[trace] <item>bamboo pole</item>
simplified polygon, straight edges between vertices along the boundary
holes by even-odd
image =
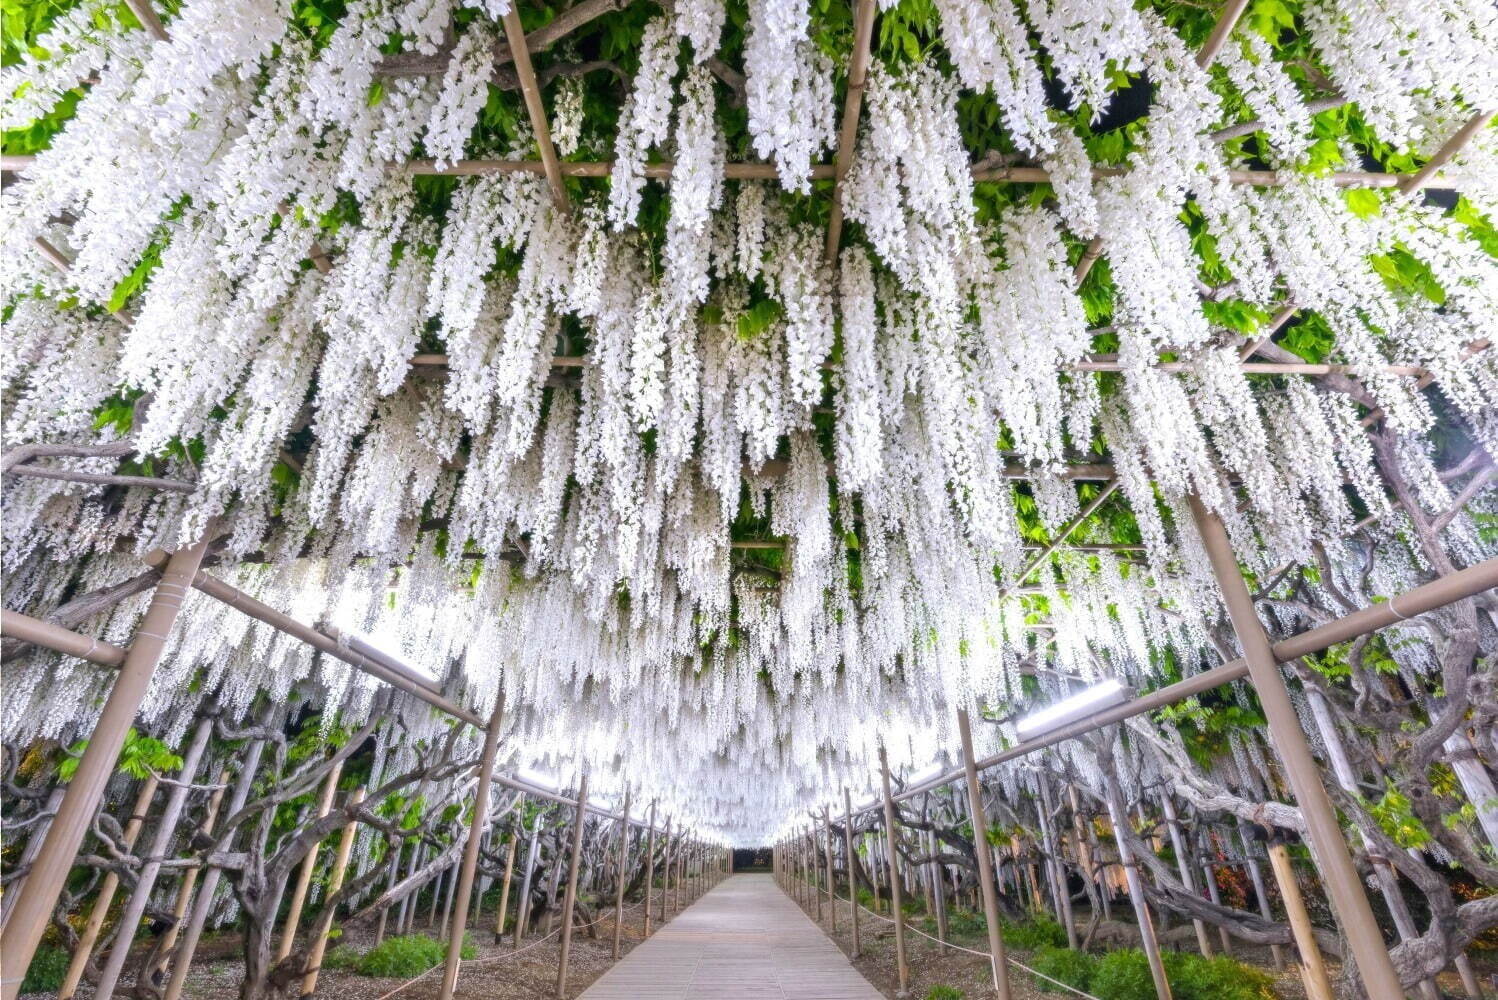
[[[505,871],[502,883],[500,901],[495,928],[495,944],[499,943],[502,939],[507,913],[513,870],[519,839],[518,830],[511,838],[506,857]]]
[[[651,920],[653,887],[655,863],[655,823],[656,803],[653,799],[649,807],[647,834],[645,892],[643,926],[643,937],[648,938],[651,933]]]
[[[202,876],[202,882],[182,931],[181,940],[174,958],[170,977],[162,996],[163,1000],[180,1000],[194,954],[210,911],[222,872],[218,867],[208,866]],[[265,747],[264,739],[254,739],[250,743],[243,759],[230,798],[227,814],[231,817],[244,808],[253,785]]]
[[[530,899],[530,891],[539,849],[541,830],[541,816],[537,814],[528,847],[526,867],[522,878],[521,891],[517,899],[517,909],[513,935],[513,950],[519,950],[529,919],[531,906]]]
[[[1259,911],[1265,920],[1273,922],[1274,919],[1260,865],[1250,849],[1251,842],[1240,830],[1240,839],[1251,881],[1254,889]],[[1273,963],[1277,971],[1283,971],[1285,967],[1284,952],[1279,944],[1270,945]]]
[[[854,874],[855,855],[853,838],[851,796],[846,784],[843,789],[845,807],[844,818],[845,827],[844,834],[852,941],[852,958],[858,958],[861,954],[861,949],[857,895],[858,890]]]
[[[891,793],[891,781],[885,748],[881,744],[879,752],[887,842],[891,866],[890,879],[893,919],[894,917],[898,982],[897,996],[907,994],[909,985],[909,970],[906,952],[905,931],[900,882],[898,874],[893,867],[897,849],[896,841],[894,805]]]
[[[506,698],[501,689],[486,729],[474,795],[474,806],[463,854],[459,878],[439,1000],[451,1000],[456,987],[470,900],[482,839],[488,827],[492,781]]]
[[[164,967],[177,940],[201,870],[201,866],[190,866],[183,873],[174,904],[172,925],[164,933],[158,949],[160,957],[153,968],[146,973],[146,978],[154,978],[156,971]],[[215,781],[216,786],[210,797],[199,832],[204,837],[211,836],[226,791],[229,771],[226,765],[220,771]]]
[[[104,878],[83,931],[73,952],[69,967],[58,992],[58,1000],[71,1000],[82,978],[87,963],[119,884],[119,875],[111,870]],[[153,772],[144,781],[132,808],[131,814],[122,832],[121,847],[126,854],[131,850],[143,826],[145,818],[158,786],[158,778]]]
[[[1127,820],[1116,783],[1110,773],[1105,773],[1105,799],[1121,864],[1123,868],[1141,939],[1142,949],[1145,953],[1158,1000],[1172,1000],[1170,985],[1165,972],[1153,923],[1138,870],[1138,863],[1126,838],[1118,832],[1126,827]]]
[[[1193,895],[1198,892],[1186,842],[1183,836],[1176,811],[1168,790],[1161,794],[1161,801],[1168,832],[1176,859],[1178,873],[1184,887]],[[1208,935],[1205,922],[1198,918],[1193,918],[1193,924],[1200,954],[1205,958],[1213,958],[1215,953]]]
[[[1303,980],[1307,987],[1310,1000],[1334,1000],[1334,995],[1322,954],[1314,936],[1313,927],[1289,859],[1284,840],[1276,836],[1269,842],[1268,851],[1272,872],[1277,882],[1300,957]],[[1403,996],[1402,991],[1390,996]]]
[[[823,812],[825,839],[825,862],[827,882],[826,888],[827,892],[831,931],[836,934],[837,922],[833,852],[833,836],[830,818],[830,808],[824,805]]]
[[[331,901],[342,887],[358,824],[356,818],[352,818],[343,828],[326,892],[327,903],[314,936],[314,942],[308,956],[305,974],[301,986],[301,996],[309,996],[315,992],[320,970],[328,939],[336,914],[336,905]],[[362,787],[352,793],[350,803],[356,806],[364,800],[366,792]]]
[[[0,614],[0,634],[104,666],[121,667],[125,661],[128,651],[110,643],[77,633],[47,621],[4,609]]]
[[[511,3],[502,20],[513,61],[545,173],[557,208],[565,212],[570,208],[557,154],[552,140],[539,86],[517,7]]]
[[[1040,772],[1036,777],[1040,794],[1041,814],[1043,818],[1042,832],[1046,842],[1053,889],[1061,918],[1067,934],[1069,948],[1075,949],[1079,947],[1072,903],[1065,869],[1062,859],[1061,838],[1053,826],[1053,809],[1047,776]]]
[[[119,759],[125,738],[134,721],[190,584],[216,532],[210,529],[200,541],[165,558],[165,569],[91,735],[86,748],[0,936],[0,966],[9,972],[0,988],[2,1000],[17,1000],[23,973],[28,969],[81,845]]]
[[[876,0],[857,0],[854,13],[853,35],[844,108],[840,128],[833,172],[833,186],[829,208],[829,222],[825,245],[825,259],[830,263],[836,263],[843,221],[842,188],[853,158],[871,54],[872,31],[876,8]]]
[[[288,956],[293,948],[303,908],[311,881],[316,869],[320,844],[314,842],[301,866],[298,879],[290,902],[286,924],[274,956],[274,961],[279,962]],[[342,760],[335,764],[326,777],[318,803],[315,818],[320,819],[326,816],[330,810],[342,769]]]
[[[983,808],[969,717],[965,709],[957,709],[957,723],[961,744],[966,794],[974,836],[974,847],[978,862],[980,887],[988,940],[991,972],[995,993],[999,1000],[1008,1000],[1010,993],[1005,947],[1002,939],[993,863],[988,836],[987,818]]]
[[[1225,526],[1217,515],[1207,510],[1194,494],[1187,498],[1249,669],[1250,680],[1265,712],[1271,739],[1305,819],[1310,846],[1315,855],[1334,910],[1342,926],[1365,989],[1374,997],[1400,997],[1403,990],[1346,844],[1340,824],[1328,798],[1279,669],[1279,664],[1233,555]]]
[[[560,946],[559,964],[555,994],[558,1000],[565,1000],[574,911],[577,892],[578,872],[583,829],[586,817],[584,805],[587,797],[588,775],[584,769],[579,782],[578,805],[572,833],[567,885],[565,891]]]
[[[626,788],[623,806],[623,820],[621,824],[618,849],[619,857],[615,904],[614,929],[611,952],[613,960],[619,961],[621,944],[623,904],[627,870],[629,829],[630,791]]]

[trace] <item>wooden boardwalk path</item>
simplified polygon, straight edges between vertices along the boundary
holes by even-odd
[[[845,955],[775,884],[770,874],[745,874],[728,877],[633,950],[582,994],[581,1000],[882,1000],[882,994],[852,967]]]

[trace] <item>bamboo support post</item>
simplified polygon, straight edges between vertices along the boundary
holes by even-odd
[[[210,866],[203,872],[201,884],[181,934],[181,940],[174,957],[170,977],[162,995],[163,1000],[177,1000],[181,997],[192,960],[208,917],[222,872],[219,868]],[[230,796],[228,815],[232,817],[242,809],[247,801],[259,768],[265,745],[264,739],[254,739],[250,743],[240,764],[235,783]]]
[[[996,996],[1001,1000],[1008,1000],[1010,993],[1006,954],[1001,934],[997,892],[988,835],[987,818],[983,808],[969,717],[965,709],[958,709],[957,724],[962,747],[966,795],[970,818],[974,832],[974,847],[978,862],[980,887],[988,940],[991,972]]]
[[[1321,952],[1314,936],[1313,927],[1295,876],[1284,841],[1276,837],[1269,842],[1268,851],[1272,871],[1277,883],[1301,960],[1302,975],[1310,1000],[1334,1000],[1334,994]],[[1403,996],[1402,992],[1392,996]]]
[[[1176,861],[1178,873],[1184,887],[1194,895],[1198,892],[1187,846],[1180,825],[1176,811],[1168,791],[1161,794],[1163,812]],[[1204,958],[1213,958],[1215,953],[1208,934],[1205,922],[1198,918],[1193,918],[1192,922],[1197,940],[1199,951]]]
[[[860,957],[861,949],[858,908],[858,890],[854,875],[855,853],[854,849],[851,798],[848,788],[844,785],[843,794],[845,807],[844,818],[844,835],[848,889],[850,904],[850,914],[852,945],[852,958]]]
[[[1370,905],[1291,701],[1273,648],[1256,613],[1252,599],[1235,560],[1224,524],[1193,495],[1189,500],[1193,516],[1207,552],[1248,667],[1250,679],[1266,715],[1272,745],[1285,767],[1285,772],[1305,820],[1309,840],[1331,902],[1347,939],[1362,982],[1371,996],[1378,998],[1402,997],[1402,988]]]
[[[158,951],[161,956],[156,965],[147,975],[154,976],[157,969],[163,968],[176,942],[193,895],[201,867],[196,865],[188,868],[183,872],[173,909],[173,922],[163,935]],[[220,772],[215,782],[217,786],[211,794],[199,832],[204,838],[212,834],[227,786],[229,771],[226,766]]]
[[[528,848],[526,866],[522,877],[521,890],[516,902],[517,910],[513,933],[513,949],[518,951],[529,921],[531,905],[530,897],[533,878],[539,851],[541,832],[541,818],[538,814],[535,820]]]
[[[506,855],[505,869],[501,887],[501,893],[495,927],[495,942],[499,943],[503,936],[507,915],[509,899],[515,859],[520,838],[517,831],[511,838]]]
[[[645,891],[643,910],[643,936],[648,938],[651,933],[652,898],[655,866],[655,825],[656,803],[653,799],[649,808],[647,832]]]
[[[342,887],[357,828],[357,819],[351,817],[349,822],[343,827],[326,891],[327,904],[320,918],[312,947],[308,955],[305,973],[301,986],[301,996],[309,996],[315,992],[321,966],[336,914],[336,906],[331,902]],[[351,805],[358,806],[364,800],[366,792],[362,787],[353,792],[350,801]]]
[[[82,757],[0,936],[0,967],[7,971],[0,993],[4,1000],[17,1000],[23,974],[30,964],[108,783],[115,770],[127,733],[133,724],[191,582],[215,533],[210,529],[200,541],[167,557],[164,572],[117,676]]]
[[[827,883],[826,888],[831,931],[836,934],[837,922],[833,850],[833,835],[829,807],[824,806],[823,813],[825,840],[825,863]]]
[[[891,865],[890,877],[892,914],[894,919],[898,981],[897,995],[907,995],[909,984],[909,967],[907,961],[905,931],[900,882],[897,872],[893,869],[894,859],[897,853],[894,803],[892,798],[891,783],[886,750],[881,744],[879,751],[886,837]]]
[[[501,690],[486,728],[474,796],[473,814],[464,848],[453,911],[453,921],[449,936],[439,1000],[451,1000],[456,987],[470,899],[483,837],[488,827],[490,808],[490,796],[501,724],[503,720],[505,697]]]
[[[623,906],[628,860],[630,793],[626,788],[623,806],[623,818],[621,824],[618,849],[618,868],[615,898],[614,928],[611,955],[616,962],[620,957],[621,941],[623,921]]]
[[[1125,829],[1127,820],[1116,784],[1110,775],[1105,775],[1105,798],[1117,848],[1127,883],[1129,896],[1135,912],[1142,948],[1145,953],[1158,1000],[1172,1000],[1172,993],[1165,971],[1153,923],[1135,858],[1130,844],[1119,831]]]
[[[119,884],[119,874],[111,871],[104,878],[85,926],[73,951],[69,967],[58,992],[58,1000],[71,1000],[82,978],[87,963]],[[132,808],[131,814],[123,830],[120,845],[124,852],[129,852],[137,839],[158,786],[158,777],[152,772],[143,783]]]
[[[314,842],[301,866],[298,879],[290,901],[286,923],[278,946],[274,954],[274,961],[279,962],[288,956],[293,948],[303,908],[312,879],[316,870],[320,844]],[[342,769],[342,762],[338,761],[326,776],[315,814],[315,819],[325,818],[330,810]]]
[[[572,832],[567,882],[564,901],[560,945],[559,963],[555,993],[558,1000],[565,1000],[566,987],[574,911],[577,892],[578,872],[583,831],[586,815],[585,805],[587,796],[588,776],[584,770],[579,781],[578,806]]]

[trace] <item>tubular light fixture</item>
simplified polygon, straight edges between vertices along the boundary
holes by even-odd
[[[1015,727],[1019,738],[1026,739],[1122,703],[1128,699],[1130,693],[1121,682],[1115,679],[1108,679],[1065,698],[1018,720]]]

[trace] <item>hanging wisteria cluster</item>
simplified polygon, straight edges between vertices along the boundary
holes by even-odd
[[[528,165],[536,136],[510,91],[501,9],[354,0],[329,32],[308,33],[287,1],[189,0],[158,42],[98,2],[68,9],[0,86],[7,128],[39,119],[87,77],[72,114],[6,193],[4,444],[131,442],[138,458],[190,489],[125,492],[37,477],[7,483],[5,606],[44,612],[68,593],[132,576],[140,554],[217,534],[218,574],[295,618],[388,637],[483,714],[504,690],[519,757],[553,763],[681,762],[659,795],[705,824],[754,841],[814,787],[865,786],[877,744],[902,766],[933,760],[953,704],[1017,704],[1036,657],[1077,678],[1107,670],[1146,682],[1166,648],[1195,663],[1218,616],[1210,570],[1185,505],[1192,494],[1223,516],[1244,565],[1262,572],[1339,546],[1359,516],[1390,513],[1359,419],[1377,406],[1433,510],[1451,498],[1427,457],[1438,408],[1498,454],[1497,265],[1472,223],[1498,202],[1498,140],[1482,129],[1445,169],[1468,197],[1458,214],[1394,192],[1349,198],[1326,167],[1364,154],[1307,110],[1307,84],[1263,35],[1240,25],[1209,68],[1161,11],[1120,2],[939,0],[938,47],[875,53],[849,167],[835,189],[849,228],[830,254],[813,179],[836,152],[842,73],[803,0],[689,0],[636,19],[638,44],[607,137],[590,118],[597,93],[569,74],[555,84],[551,133],[564,156],[599,146],[612,163],[607,185],[570,182],[570,206]],[[1311,0],[1302,12],[1314,53],[1376,140],[1403,155],[1429,156],[1478,109],[1498,106],[1498,16],[1486,2]],[[312,687],[351,720],[369,713],[374,681],[200,596],[154,678],[143,721],[179,738],[201,689],[243,716],[256,696]],[[32,655],[4,707],[5,740],[84,733],[107,680],[91,668]],[[1321,355],[1365,386],[1367,399],[1318,391],[1302,378],[1250,378],[1240,365],[1266,317],[1287,307],[1324,334]],[[1062,531],[1108,475],[1115,477],[1142,552],[1066,552],[1029,577],[1027,546]],[[1094,134],[1129,78],[1148,80],[1148,111],[1113,157]],[[1050,187],[998,197],[983,173],[1029,162],[1048,170]],[[125,642],[147,598],[132,598],[95,623],[100,637]],[[1462,514],[1444,530],[1453,550],[1482,553],[1476,523]],[[433,183],[432,171],[487,157],[512,164]],[[975,105],[1006,148],[973,148]],[[1407,583],[1417,565],[1392,545],[1389,588]],[[728,177],[734,158],[773,163],[772,175]],[[1093,238],[1102,263],[1082,286],[1076,264]],[[1031,617],[1048,607],[1055,642],[1037,647]],[[1237,182],[1255,164],[1281,170],[1272,187]],[[743,71],[724,70],[725,38],[740,32]],[[108,474],[117,458],[73,458],[66,469]],[[389,71],[400,58],[437,60],[425,75]],[[1112,464],[1078,491],[1077,462]],[[68,261],[60,274],[36,251],[38,239]],[[1251,145],[1218,131],[1251,118]],[[409,704],[411,726],[438,724]]]

